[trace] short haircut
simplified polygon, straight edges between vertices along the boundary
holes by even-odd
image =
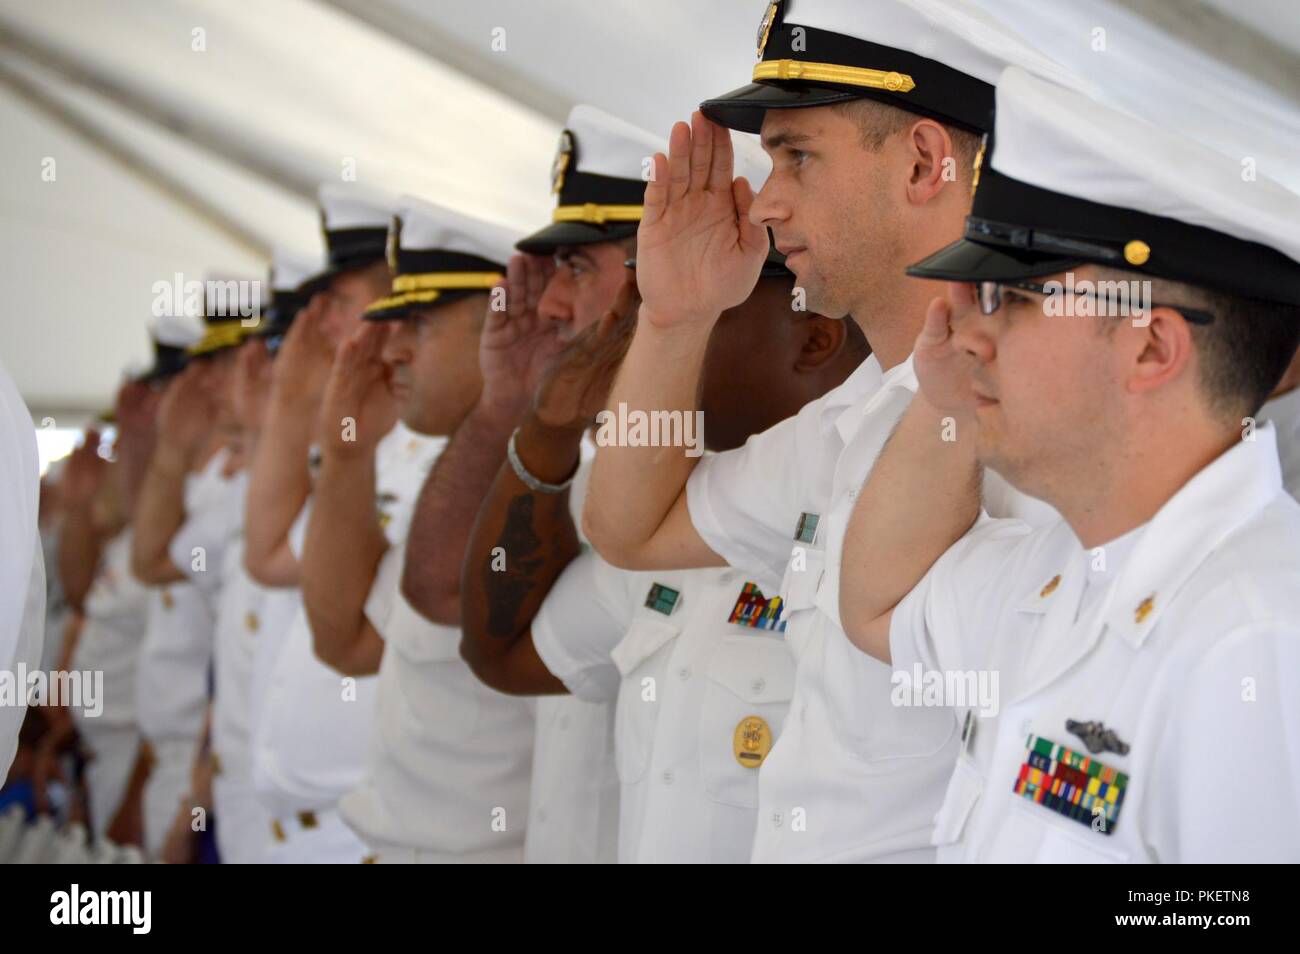
[[[860,141],[863,148],[871,152],[878,152],[890,137],[904,132],[924,117],[892,105],[869,99],[860,98],[831,105],[835,111],[857,122],[860,132]],[[935,120],[950,136],[960,176],[964,178],[973,175],[973,166],[981,141],[979,135],[943,122]]]
[[[1236,425],[1241,417],[1254,416],[1275,390],[1300,345],[1300,306],[1255,299],[1159,278],[1152,281],[1151,299],[1171,306],[1181,305],[1211,313],[1215,320],[1208,325],[1190,324],[1200,361],[1200,386],[1211,409]],[[1135,272],[1106,268],[1106,276],[1131,282]]]

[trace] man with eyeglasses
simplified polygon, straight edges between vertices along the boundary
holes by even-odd
[[[906,685],[953,673],[999,678],[993,707],[952,695],[962,749],[935,824],[940,860],[992,862],[1297,862],[1300,851],[1300,508],[1282,486],[1275,427],[1255,421],[1300,343],[1300,198],[1269,180],[1242,182],[1235,161],[1019,71],[1007,70],[998,87],[995,145],[962,239],[911,267],[912,275],[949,280],[948,298],[933,301],[914,352],[920,390],[861,491],[845,542],[840,615],[854,644],[887,663]],[[1085,280],[1149,282],[1153,302],[1138,316],[1104,313],[1070,319],[1047,311],[1041,292],[1075,274]],[[977,490],[982,464],[1057,508],[1064,520],[1040,529],[981,515]]]

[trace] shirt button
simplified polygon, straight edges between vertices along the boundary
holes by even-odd
[[[773,826],[778,829],[782,827],[783,819],[781,811],[773,812],[772,819]]]
[[[859,491],[855,488],[848,490],[848,495],[849,499],[856,499]]]
[[[1020,726],[1019,734],[1024,735],[1029,734],[1032,728],[1032,723],[1028,720],[1023,720]]]
[[[560,729],[565,732],[569,726],[569,717],[566,715],[561,718],[559,725]]]
[[[806,721],[808,708],[807,703],[804,703],[801,708],[800,713],[800,717],[801,721]]]
[[[752,691],[756,694],[762,693],[766,686],[765,680],[761,677],[754,680],[752,684]]]
[[[672,771],[665,771],[662,776],[663,782],[665,785],[669,786],[673,784],[674,777]]]
[[[684,681],[689,680],[691,676],[691,672],[690,667],[681,667],[678,672],[679,678]]]

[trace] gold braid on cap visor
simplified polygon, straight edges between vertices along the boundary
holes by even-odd
[[[394,278],[392,285],[392,295],[374,302],[366,308],[366,314],[415,303],[426,303],[436,300],[444,291],[461,290],[488,290],[505,276],[500,272],[431,272],[399,275]]]
[[[643,213],[643,205],[603,205],[592,203],[579,205],[558,206],[553,213],[553,222],[572,222],[577,221],[598,224],[602,224],[608,221],[623,222],[640,221]]]
[[[753,81],[768,80],[799,80],[815,82],[830,82],[902,93],[909,92],[917,86],[911,75],[896,72],[831,64],[783,59],[764,61],[754,67],[752,77]]]

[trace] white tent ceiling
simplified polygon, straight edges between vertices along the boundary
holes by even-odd
[[[743,84],[753,63],[753,30],[767,0],[260,0],[255,4],[220,0],[0,0],[0,282],[4,290],[2,359],[35,413],[68,422],[107,403],[124,366],[147,358],[145,330],[155,281],[220,273],[260,277],[271,245],[307,248],[318,240],[311,196],[316,184],[355,169],[357,181],[418,194],[528,230],[549,216],[547,178],[557,132],[570,105],[584,100],[660,133],[704,97]],[[1293,0],[977,0],[1069,65],[1087,71],[1122,106],[1185,125],[1231,152],[1249,137],[1262,169],[1300,187],[1300,19]],[[1107,26],[1112,55],[1101,69],[1086,41],[1097,24]],[[1183,115],[1165,108],[1167,92],[1180,89],[1199,92]],[[41,177],[47,157],[55,160],[55,181]]]

